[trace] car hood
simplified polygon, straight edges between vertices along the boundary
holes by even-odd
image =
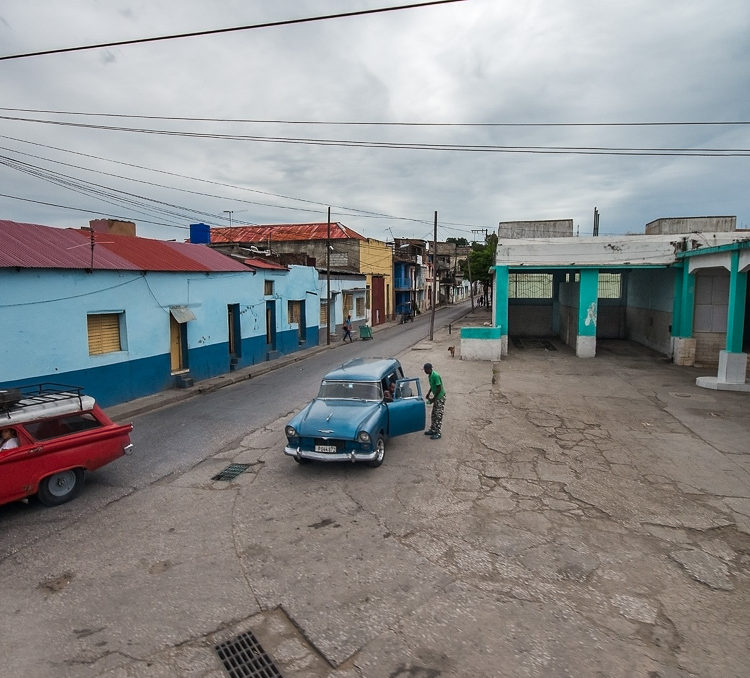
[[[382,405],[380,402],[348,400],[330,400],[314,399],[291,423],[302,437],[332,437],[344,439],[354,439],[362,424],[376,413]]]

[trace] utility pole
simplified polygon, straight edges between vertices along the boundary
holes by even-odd
[[[437,210],[434,214],[433,254],[432,256],[433,264],[433,276],[432,299],[432,309],[430,323],[429,339],[432,341],[433,337],[436,300],[437,276]]]
[[[330,213],[330,207],[328,207],[327,226],[326,255],[327,296],[327,325],[326,329],[327,333],[326,345],[330,345],[331,329],[331,303],[330,280],[330,250],[331,252],[330,239],[331,224]]]
[[[472,278],[471,273],[471,253],[474,252],[472,248],[467,256],[467,268],[469,279],[470,285],[470,289],[471,307],[474,311],[474,294]]]
[[[599,234],[599,213],[597,207],[594,208],[593,227],[593,236],[598,236]]]
[[[474,233],[484,233],[484,242],[488,241],[487,240],[488,234],[488,229],[472,229],[471,232]]]

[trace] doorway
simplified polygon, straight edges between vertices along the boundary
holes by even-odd
[[[276,318],[275,301],[266,301],[266,351],[272,351],[276,350]]]
[[[228,349],[230,358],[237,359],[241,357],[241,341],[240,318],[240,308],[239,304],[229,304],[227,307],[228,333]]]
[[[170,365],[172,374],[183,372],[188,370],[187,359],[187,323],[180,323],[170,314]]]

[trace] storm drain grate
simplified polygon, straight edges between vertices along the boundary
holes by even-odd
[[[215,646],[215,651],[222,662],[230,678],[284,678],[271,659],[266,653],[252,632],[246,632],[241,634],[234,639]]]
[[[211,478],[212,480],[221,481],[228,481],[235,478],[249,468],[251,464],[244,464],[234,463],[236,464],[231,464],[216,475]]]

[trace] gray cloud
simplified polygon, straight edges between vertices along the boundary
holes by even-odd
[[[724,0],[719,13],[714,2],[636,1],[618,4],[580,1],[501,3],[490,0],[471,0],[451,5],[303,25],[1,62],[4,107],[125,114],[280,120],[455,122],[592,122],[750,120],[750,16],[744,0]],[[135,219],[143,236],[181,238],[191,220],[224,224],[231,209],[234,224],[323,220],[328,204],[391,215],[400,219],[357,217],[337,208],[332,216],[366,235],[383,238],[430,233],[433,210],[439,210],[440,238],[471,234],[471,228],[493,228],[503,219],[573,218],[583,234],[590,233],[594,205],[601,210],[601,232],[642,231],[645,223],[661,216],[731,214],[750,227],[750,199],[746,187],[750,158],[716,158],[544,155],[347,148],[137,134],[0,120],[0,135],[234,186],[314,201],[317,205],[155,173],[0,138],[1,154],[51,168],[53,164],[17,154],[21,151],[84,166],[96,172],[55,167],[67,174],[186,208],[180,216],[146,215],[132,207],[114,206],[1,166],[2,194],[96,211],[87,214],[0,197],[1,218],[62,226],[81,226],[96,215],[109,213]],[[5,54],[363,9],[372,3],[332,0],[286,3],[203,2],[139,3],[120,5],[81,0],[55,5],[40,15],[24,0],[5,0],[0,25],[0,43]],[[80,122],[223,134],[368,140],[388,142],[552,146],[750,148],[748,127],[356,127],[76,118]],[[162,189],[100,174],[108,172],[169,186]],[[0,115],[72,120],[70,116],[18,114],[0,111]],[[177,188],[222,196],[218,198],[181,192]]]

